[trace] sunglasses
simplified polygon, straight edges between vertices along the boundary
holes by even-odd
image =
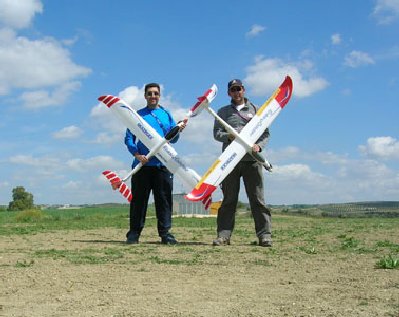
[[[242,90],[242,87],[238,86],[235,86],[231,88],[230,91],[233,92],[238,92]]]
[[[159,92],[155,91],[148,91],[147,93],[146,91],[146,96],[150,97],[153,96],[159,96]]]

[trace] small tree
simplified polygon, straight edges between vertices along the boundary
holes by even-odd
[[[25,191],[25,188],[22,186],[18,186],[12,190],[13,196],[13,200],[9,204],[8,210],[12,211],[21,210],[26,210],[34,208],[33,197],[34,196],[30,193]]]

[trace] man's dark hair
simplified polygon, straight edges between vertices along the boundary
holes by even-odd
[[[146,93],[148,89],[154,87],[158,88],[159,93],[160,91],[160,85],[157,83],[149,83],[145,85],[145,93]]]

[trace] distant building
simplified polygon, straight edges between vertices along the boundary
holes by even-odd
[[[173,194],[173,206],[174,214],[177,215],[185,215],[183,216],[192,215],[209,215],[214,213],[211,213],[211,207],[206,210],[205,211],[204,205],[200,202],[196,202],[190,201],[184,198],[185,194],[183,193],[179,193],[181,194]]]

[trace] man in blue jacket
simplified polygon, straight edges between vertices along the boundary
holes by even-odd
[[[140,162],[144,165],[137,173],[132,176],[131,183],[131,189],[133,197],[130,204],[130,229],[126,235],[128,244],[135,244],[139,243],[139,238],[145,224],[146,214],[148,205],[149,195],[153,191],[156,212],[158,233],[161,238],[161,243],[166,244],[177,244],[175,237],[169,232],[172,224],[171,218],[172,212],[172,206],[173,176],[167,169],[155,156],[147,160],[146,154],[150,151],[127,128],[125,139],[125,143],[129,151],[135,158],[132,164],[132,169]],[[140,116],[146,121],[163,137],[173,128],[176,126],[176,122],[168,111],[159,104],[160,96],[160,86],[156,83],[150,83],[145,86],[144,96],[147,102],[147,106],[137,111]],[[169,142],[174,143],[178,140],[178,135]],[[186,126],[183,123],[181,130]]]

